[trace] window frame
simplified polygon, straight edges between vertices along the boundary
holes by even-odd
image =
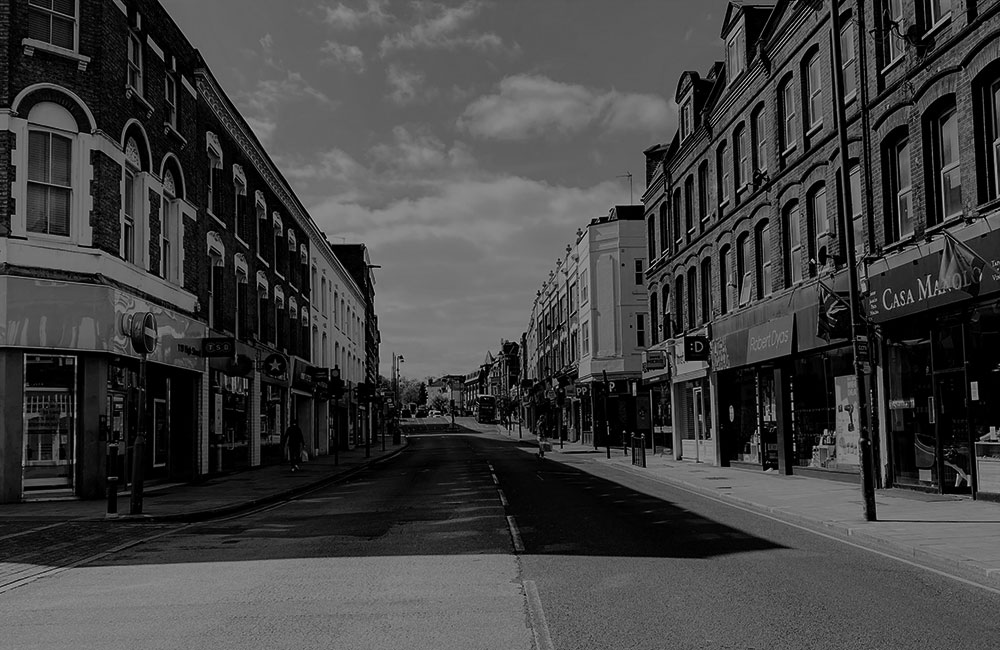
[[[757,294],[760,299],[767,298],[773,294],[773,276],[772,272],[773,264],[771,245],[771,237],[770,220],[764,219],[755,226],[755,269],[757,277]]]
[[[59,240],[72,240],[74,231],[74,203],[76,199],[74,183],[76,170],[75,149],[78,143],[74,135],[46,126],[29,124],[26,132],[27,150],[24,175],[26,180],[24,205],[25,233],[33,237],[38,236],[55,238]],[[28,210],[30,203],[28,199],[33,185],[44,189],[46,198],[45,231],[32,230]],[[53,181],[52,167],[54,162],[52,142],[55,137],[67,142],[68,148],[67,162],[69,166],[67,181],[69,185],[60,185]],[[31,144],[33,135],[44,135],[47,141],[46,150],[46,180],[31,178]],[[52,232],[52,216],[49,198],[53,190],[67,193],[66,235]]]
[[[853,102],[857,95],[858,78],[857,71],[857,52],[855,42],[855,33],[853,21],[849,12],[842,18],[841,35],[840,33],[841,43],[841,86],[845,104]],[[851,90],[846,90],[849,83]]]
[[[823,108],[822,104],[823,94],[821,60],[820,53],[816,49],[807,60],[804,71],[805,97],[804,96],[805,117],[808,124],[808,131],[813,132],[822,128],[823,122]]]
[[[730,179],[730,175],[726,165],[728,154],[728,144],[724,139],[718,146],[716,150],[717,186],[717,205],[720,210],[726,207],[730,201],[729,189]]]
[[[747,128],[746,124],[742,123],[736,127],[733,136],[733,177],[737,194],[743,191],[749,186],[751,174],[749,169],[750,159],[750,153],[747,140]]]
[[[79,40],[80,4],[78,0],[73,0],[74,14],[70,16],[51,8],[34,4],[33,0],[28,0],[27,6],[28,16],[28,39],[38,42],[61,51],[71,52],[75,54],[79,52]],[[73,41],[72,47],[68,48],[53,42],[52,33],[52,23],[53,19],[67,20],[72,23]],[[48,40],[31,36],[30,21],[30,16],[32,12],[43,14],[48,18],[49,26],[48,32],[49,38]]]
[[[178,106],[177,95],[177,82],[173,72],[167,71],[164,78],[164,100],[166,116],[166,122],[175,132],[177,129]]]
[[[127,76],[126,74],[126,87],[134,90],[139,97],[143,97],[144,75],[144,51],[142,38],[136,31],[129,29],[127,36],[126,59]],[[136,83],[132,83],[134,74]],[[135,56],[135,61],[133,58],[133,53]]]
[[[952,104],[937,113],[932,120],[932,161],[931,170],[934,175],[933,190],[936,195],[934,200],[935,210],[931,213],[937,218],[933,224],[928,222],[928,226],[937,225],[962,214],[961,198],[962,190],[961,165],[961,142],[959,126],[959,117],[956,105]],[[959,200],[959,210],[949,213],[946,206],[945,181],[953,172],[957,172]],[[953,122],[954,138],[954,144],[951,148],[953,159],[945,163],[944,156],[945,125],[949,122]]]
[[[887,201],[890,205],[889,214],[890,219],[886,233],[886,243],[891,244],[908,239],[915,233],[915,223],[912,198],[913,185],[912,178],[912,144],[908,134],[904,134],[889,141],[884,148],[887,173]],[[904,185],[902,159],[904,150],[906,154],[906,177]],[[905,199],[908,217],[904,223],[901,207]]]
[[[754,154],[753,162],[755,171],[764,172],[767,170],[767,137],[765,119],[765,107],[763,103],[759,103],[752,114],[751,120],[752,130],[751,135]]]
[[[727,85],[732,85],[742,74],[746,69],[746,58],[745,29],[741,23],[726,40],[726,63]]]
[[[785,260],[785,288],[791,287],[802,282],[806,274],[803,272],[802,261],[801,212],[798,201],[792,200],[783,208],[783,244]]]
[[[796,116],[795,107],[793,78],[789,75],[779,85],[778,89],[780,114],[782,127],[781,131],[782,155],[787,155],[796,148],[797,142],[795,131],[795,120]]]
[[[725,315],[729,310],[729,293],[733,284],[731,278],[728,277],[730,269],[729,256],[730,256],[732,247],[727,243],[720,247],[719,256],[720,302],[720,314]]]

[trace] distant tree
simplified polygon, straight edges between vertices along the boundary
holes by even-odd
[[[421,382],[418,387],[418,397],[416,401],[418,405],[423,405],[427,403],[428,396],[426,383]]]
[[[433,396],[430,401],[430,408],[443,412],[447,411],[449,403],[449,399],[445,394],[438,393]]]

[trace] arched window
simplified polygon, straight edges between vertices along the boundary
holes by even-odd
[[[752,261],[752,242],[749,233],[742,233],[737,240],[736,265],[737,269],[737,286],[738,306],[743,307],[751,301],[752,293],[752,273],[750,265]]]
[[[660,250],[662,254],[667,254],[669,250],[669,244],[668,207],[666,199],[664,199],[661,204],[659,210]]]
[[[928,226],[932,226],[962,213],[961,147],[959,137],[958,115],[953,96],[950,100],[939,105],[926,116],[925,121],[926,143],[930,152],[930,161],[927,180],[928,196]]]
[[[789,287],[802,281],[803,277],[803,267],[802,242],[800,228],[800,214],[798,202],[794,201],[785,206],[783,213],[783,238],[784,260],[784,286]]]
[[[664,340],[671,338],[674,332],[672,321],[670,297],[670,287],[669,282],[665,282],[662,291],[661,298],[662,320],[663,336]]]
[[[741,192],[745,186],[749,184],[751,175],[750,168],[750,148],[747,141],[747,132],[745,124],[740,124],[736,129],[733,136],[734,142],[733,156],[734,168],[733,176],[737,193]]]
[[[729,310],[729,300],[731,290],[734,283],[730,273],[730,255],[731,249],[729,245],[724,245],[720,248],[719,259],[719,279],[720,283],[719,300],[720,314],[726,314]]]
[[[681,201],[681,192],[679,188],[673,192],[673,197],[671,209],[673,216],[673,221],[672,226],[674,231],[675,245],[675,252],[681,249],[684,243],[684,230],[681,224],[681,212],[682,208]]]
[[[687,302],[688,326],[691,330],[698,326],[697,319],[698,315],[696,307],[697,289],[697,272],[696,268],[692,266],[687,273]]]
[[[784,79],[778,88],[778,104],[779,112],[782,153],[786,153],[796,145],[795,123],[796,113],[795,109],[794,88],[792,77],[790,76]]]
[[[884,186],[885,218],[884,231],[885,243],[890,244],[910,236],[914,233],[915,223],[912,207],[911,150],[908,134],[905,129],[884,141],[882,149],[885,178]]]
[[[770,223],[765,219],[756,226],[756,263],[758,296],[762,298],[770,296],[773,290],[772,277],[771,238]]]
[[[808,131],[821,128],[823,119],[823,108],[822,103],[823,95],[821,65],[821,59],[818,50],[813,50],[803,63],[804,103],[804,122],[807,126]]]
[[[685,221],[685,226],[690,239],[694,232],[694,178],[690,174],[685,181],[684,187]]]
[[[831,260],[830,244],[834,232],[829,221],[827,206],[827,195],[825,185],[817,184],[807,193],[807,210],[810,253],[810,277],[815,277],[819,269],[825,267]]]
[[[659,334],[658,330],[659,326],[659,317],[658,292],[654,290],[649,293],[649,306],[651,322],[651,341],[652,345],[656,345],[659,341]]]
[[[74,150],[77,128],[75,119],[66,109],[54,103],[42,102],[33,107],[28,116],[28,134],[26,228],[27,232],[65,237],[70,237],[73,202]]]
[[[711,268],[712,264],[711,259],[706,257],[701,262],[700,274],[701,288],[701,317],[702,323],[707,323],[711,320],[712,314],[712,277]]]
[[[717,184],[717,199],[720,209],[724,206],[728,204],[729,200],[730,177],[729,170],[727,163],[727,157],[728,145],[724,140],[718,147],[716,151],[716,164],[717,170],[716,174]]]
[[[674,300],[673,327],[675,336],[684,331],[684,277],[682,273],[676,277],[675,283]]]
[[[656,231],[656,219],[655,214],[651,214],[647,220],[647,251],[648,257],[651,263],[656,259],[656,241],[655,237]]]
[[[704,231],[710,214],[709,203],[709,186],[708,161],[703,160],[698,167],[698,209],[700,217],[702,231]]]

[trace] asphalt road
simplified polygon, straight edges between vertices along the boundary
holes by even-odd
[[[588,462],[586,453],[539,460],[531,453],[529,438],[506,440],[482,433],[446,434],[430,420],[402,455],[346,482],[249,516],[189,526],[0,594],[1,648],[483,648],[497,649],[740,648],[1000,648],[1000,596],[625,471]]]

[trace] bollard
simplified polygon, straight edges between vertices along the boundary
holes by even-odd
[[[646,468],[646,457],[645,438],[645,434],[641,434],[640,437],[641,459],[641,467]]]
[[[107,446],[107,505],[106,518],[118,518],[117,492],[118,488],[118,443],[109,443]]]

